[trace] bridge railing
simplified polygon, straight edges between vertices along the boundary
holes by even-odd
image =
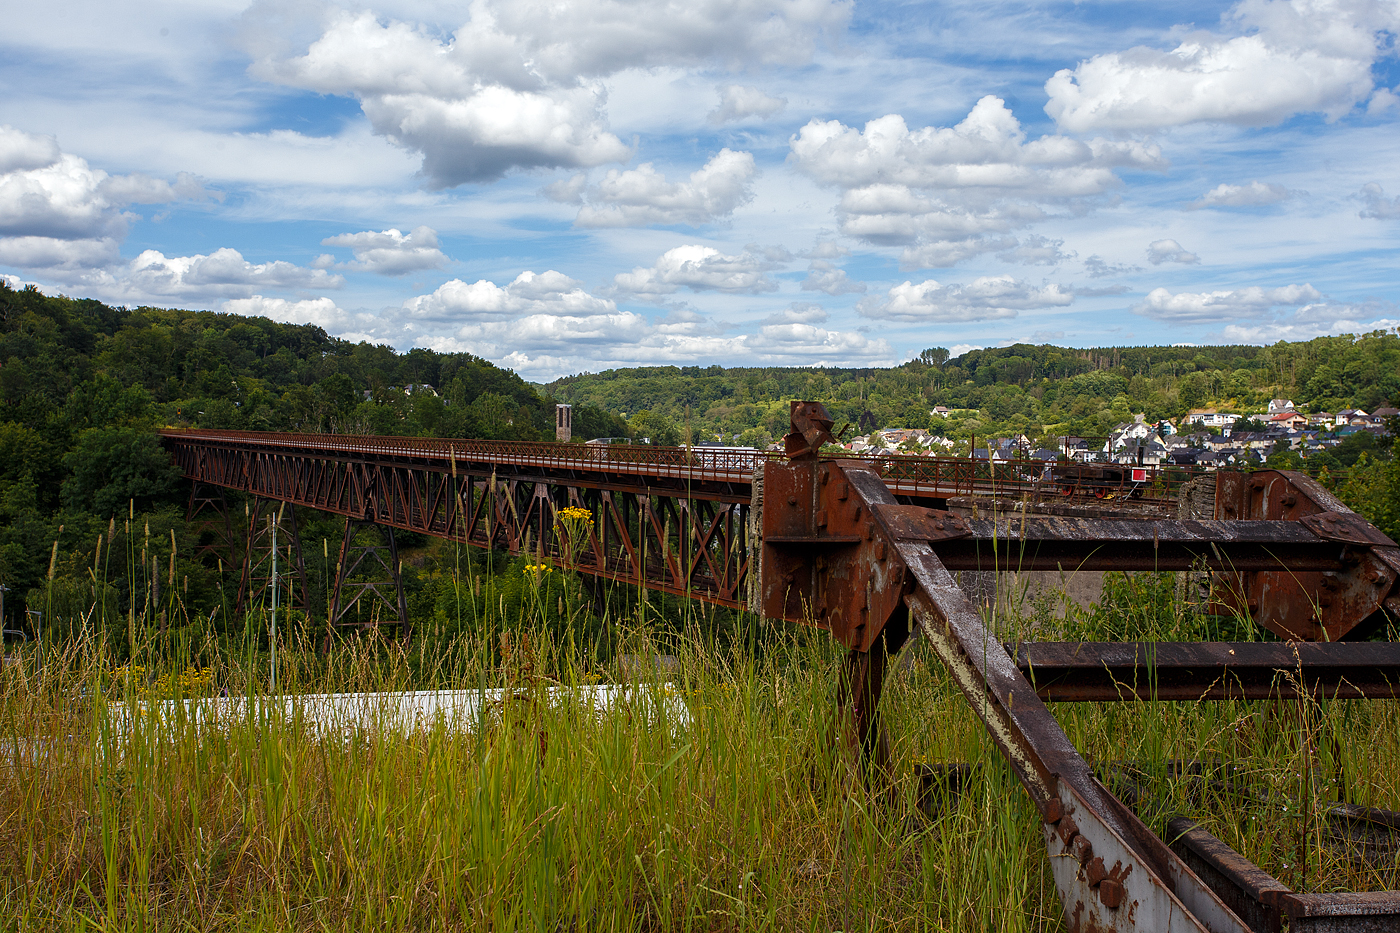
[[[754,449],[639,445],[597,445],[548,442],[232,431],[168,430],[161,432],[171,438],[219,444],[312,450],[327,453],[430,459],[461,464],[509,464],[555,469],[666,475],[744,482],[765,462],[784,459],[780,451]],[[948,496],[1051,497],[1057,495],[1114,499],[1130,497],[1164,502],[1174,499],[1179,485],[1201,472],[1178,467],[1080,464],[1041,460],[992,461],[874,451],[857,454],[842,451],[824,454],[822,459],[856,459],[870,462],[887,482],[901,494]],[[1101,474],[1086,479],[1085,470]]]

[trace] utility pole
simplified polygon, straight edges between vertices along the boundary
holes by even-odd
[[[271,574],[272,608],[270,639],[271,661],[271,692],[276,693],[277,687],[277,651],[276,628],[278,601],[278,549],[277,532],[281,509],[271,516],[272,526],[272,563]]]

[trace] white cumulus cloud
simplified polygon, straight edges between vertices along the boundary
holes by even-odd
[[[322,240],[321,245],[351,248],[354,256],[354,268],[392,276],[404,275],[410,272],[441,267],[448,260],[439,248],[436,230],[427,226],[420,226],[405,234],[394,228],[378,232],[372,231],[336,235]]]
[[[423,156],[424,173],[436,187],[490,181],[515,168],[596,166],[629,158],[629,148],[607,128],[603,79],[626,70],[707,63],[732,67],[806,61],[820,35],[842,29],[850,15],[850,0],[669,0],[643,4],[606,0],[562,4],[541,0],[478,0],[470,5],[470,20],[450,33],[395,20],[383,22],[370,12],[342,12],[332,16],[321,35],[301,55],[283,55],[275,39],[282,25],[273,19],[248,25],[256,77],[296,87],[357,98],[374,131]]]
[[[1279,202],[1293,197],[1295,193],[1280,185],[1261,182],[1256,180],[1244,185],[1237,185],[1222,183],[1204,194],[1200,199],[1188,205],[1188,209],[1261,206]]]
[[[212,253],[170,258],[156,250],[144,250],[131,264],[124,277],[125,288],[134,294],[176,299],[207,299],[213,297],[248,297],[258,290],[275,288],[298,289],[339,288],[344,280],[321,269],[311,269],[280,260],[263,263],[250,263],[234,248],[222,248]]]
[[[456,278],[444,284],[430,294],[416,297],[405,303],[404,308],[411,318],[439,321],[470,320],[474,321],[511,320],[529,316],[568,317],[616,317],[616,306],[612,301],[589,294],[579,282],[560,272],[549,270],[541,273],[523,271],[511,283],[501,286],[484,279],[471,284]],[[550,327],[574,326],[559,324]]]
[[[613,293],[646,301],[656,301],[684,287],[697,291],[711,290],[720,292],[753,294],[777,290],[777,283],[766,274],[772,265],[767,260],[748,252],[736,256],[723,254],[715,248],[698,245],[683,245],[664,252],[651,267],[637,267],[632,272],[619,274],[614,277]]]
[[[160,203],[222,197],[205,189],[202,181],[189,173],[180,173],[174,183],[139,174],[114,176],[90,166],[84,158],[60,150],[52,137],[34,135],[4,125],[0,129],[0,263],[26,268],[72,271],[110,266],[117,261],[119,244],[127,234],[128,217],[120,208],[133,203]]]
[[[31,269],[44,269],[53,272],[72,272],[107,267],[119,261],[119,242],[113,238],[95,238],[63,239],[51,237],[21,237],[0,237],[0,265]]]
[[[1161,170],[1167,166],[1156,146],[1139,141],[1094,139],[1087,142],[1060,135],[1028,139],[1019,122],[1001,99],[989,95],[980,100],[957,126],[911,129],[896,113],[868,122],[862,131],[835,121],[812,120],[790,139],[789,162],[816,181],[842,190],[838,211],[841,232],[877,244],[907,244],[901,263],[903,268],[943,267],[986,251],[1013,249],[1017,244],[1003,234],[1045,218],[1047,210],[1101,196],[1121,184],[1115,169]]]
[[[7,125],[0,125],[0,174],[45,168],[57,162],[61,156],[61,150],[53,136],[41,136],[28,133]]]
[[[965,284],[942,284],[935,280],[927,280],[917,284],[907,281],[890,289],[885,299],[870,298],[861,302],[858,308],[859,314],[869,318],[922,323],[965,322],[1011,318],[1023,310],[1068,306],[1074,299],[1073,294],[1055,284],[1035,286],[1008,276],[986,276]]]
[[[670,182],[648,162],[628,171],[610,170],[597,185],[580,189],[574,197],[586,201],[578,213],[577,224],[587,227],[603,227],[683,224],[697,226],[731,216],[736,208],[749,202],[753,195],[749,184],[757,173],[753,157],[749,152],[736,152],[725,147],[685,181]],[[571,189],[561,188],[558,200],[568,200],[562,194]]]
[[[1198,255],[1187,250],[1174,239],[1163,239],[1152,242],[1147,248],[1146,254],[1149,262],[1154,265],[1170,262],[1185,264],[1194,264],[1199,263],[1200,259]]]
[[[825,260],[815,259],[810,262],[807,277],[803,280],[800,286],[803,291],[820,291],[832,296],[854,293],[864,293],[867,289],[866,283],[849,280],[846,271]]]
[[[1046,112],[1067,131],[1144,130],[1207,121],[1252,125],[1271,125],[1297,113],[1318,112],[1333,120],[1370,96],[1373,88],[1372,64],[1389,51],[1389,39],[1400,27],[1400,8],[1393,3],[1368,0],[1244,0],[1225,17],[1235,36],[1194,31],[1168,51],[1141,46],[1122,52],[1102,54],[1056,73],[1046,84]]]
[[[787,106],[787,99],[769,96],[756,87],[730,84],[719,87],[720,105],[708,114],[709,122],[717,125],[753,117],[768,119],[780,112]]]
[[[1239,289],[1207,292],[1181,292],[1173,294],[1165,288],[1154,288],[1142,302],[1132,308],[1134,313],[1162,321],[1181,324],[1216,323],[1232,318],[1260,318],[1281,307],[1297,307],[1320,301],[1323,295],[1308,283],[1268,289],[1256,286]]]

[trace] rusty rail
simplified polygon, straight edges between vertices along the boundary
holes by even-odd
[[[1400,644],[1367,642],[1317,643],[1300,642],[1160,643],[1062,643],[1038,642],[1007,648],[1019,669],[1043,700],[1061,702],[1137,700],[1172,700],[1176,701],[1294,699],[1304,696],[1320,699],[1400,699]]]

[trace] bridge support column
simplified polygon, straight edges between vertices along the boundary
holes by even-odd
[[[397,625],[405,642],[411,636],[394,528],[371,521],[347,518],[338,558],[326,638],[336,627],[353,626],[364,628],[385,625]],[[353,619],[347,618],[366,596],[370,605],[370,619],[363,622],[358,611]],[[362,540],[360,534],[369,528],[377,529],[379,541]]]
[[[292,584],[286,591],[285,605],[311,615],[306,569],[300,539],[295,505],[255,496],[248,512],[248,528],[239,589],[235,604],[235,614],[239,615],[268,601],[268,591],[272,583],[272,561],[273,549],[272,526],[275,519],[278,527],[277,551],[280,565],[279,576],[292,576]]]
[[[196,539],[196,558],[212,556],[230,567],[237,566],[239,553],[229,514],[227,499],[224,487],[203,482],[192,479],[186,520],[187,524],[193,527]]]

